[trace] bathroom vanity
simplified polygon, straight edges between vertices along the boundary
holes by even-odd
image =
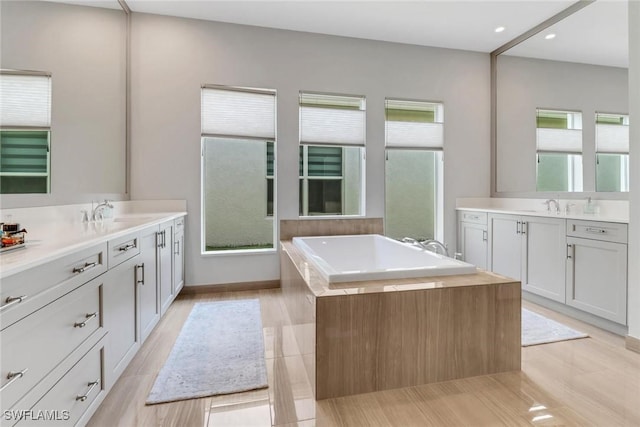
[[[470,203],[458,208],[458,249],[463,255],[463,259],[479,266],[485,264],[487,270],[522,281],[523,297],[537,303],[573,316],[619,334],[625,334],[627,321],[627,244],[628,220],[623,209],[611,209],[599,214],[584,214],[581,209],[574,208],[573,212],[546,210],[539,201],[532,200],[518,206],[518,201],[503,201],[492,199],[494,206]]]
[[[367,280],[357,282],[329,283],[316,267],[290,239],[297,236],[363,234],[381,234],[383,219],[342,219],[338,220],[295,220],[281,221],[281,285],[292,326],[316,399],[323,399],[521,369],[521,294],[519,282],[493,273],[481,272],[469,274],[397,279]]]
[[[19,214],[32,217],[24,222],[31,224],[25,248],[0,255],[2,285],[0,291],[0,314],[2,347],[0,396],[3,410],[20,411],[56,411],[56,425],[85,425],[184,284],[182,241],[185,210],[184,203],[174,206],[173,211],[146,209],[124,211],[114,218],[100,222],[81,223],[77,207],[62,208],[53,207],[21,209]],[[13,417],[5,425],[22,425],[32,420]],[[47,221],[35,222],[44,215]]]

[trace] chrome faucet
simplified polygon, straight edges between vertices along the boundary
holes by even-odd
[[[101,221],[103,218],[103,212],[102,212],[104,208],[112,208],[114,207],[112,203],[108,200],[105,199],[104,202],[99,203],[96,207],[92,209],[92,213],[91,216],[92,221]]]
[[[432,252],[437,253],[449,257],[448,248],[442,243],[436,240],[431,239],[420,241],[416,239],[409,237],[403,237],[402,242],[416,246],[420,247],[421,249],[428,250]]]
[[[402,240],[403,243],[405,243],[422,248],[422,249],[426,249],[424,245],[419,241],[413,238],[409,237],[404,237]]]
[[[441,242],[436,240],[430,239],[432,240],[427,240],[419,243],[426,249],[439,254],[449,257],[449,255],[448,248]]]
[[[560,209],[560,205],[557,199],[549,199],[544,202],[545,203],[547,207],[547,211],[551,212],[551,205],[554,204],[555,206],[555,210],[556,214],[559,214],[561,210]]]

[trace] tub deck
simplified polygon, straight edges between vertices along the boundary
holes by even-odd
[[[322,399],[403,387],[508,371],[519,370],[521,365],[521,282],[483,271],[474,274],[408,279],[391,279],[330,284],[289,240],[282,240],[281,245],[281,284],[293,330],[317,399]]]

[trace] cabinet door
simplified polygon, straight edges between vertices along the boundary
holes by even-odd
[[[139,255],[137,255],[105,273],[103,296],[104,325],[108,332],[105,348],[105,379],[107,388],[111,387],[124,370],[139,348],[139,338],[136,323],[136,266],[139,262]]]
[[[460,222],[460,248],[464,261],[486,270],[487,266],[487,243],[488,239],[487,232],[487,226],[472,223]]]
[[[160,226],[158,252],[159,272],[158,277],[160,294],[161,308],[161,314],[164,314],[173,300],[174,295],[173,290],[173,222],[165,223]]]
[[[138,305],[139,333],[143,343],[160,319],[160,302],[158,297],[157,274],[157,244],[158,238],[157,227],[153,227],[142,232],[140,239],[140,258],[137,265],[136,278],[137,301]]]
[[[174,279],[173,283],[174,289],[174,295],[178,294],[184,285],[184,232],[178,232],[175,234],[174,249]]]
[[[522,289],[529,292],[560,302],[565,303],[566,233],[566,220],[557,218],[523,217],[521,223],[521,233],[523,241],[523,250]]]
[[[567,282],[566,303],[572,306],[609,320],[622,324],[626,324],[627,312],[627,245],[623,244],[579,238],[567,237]]]
[[[521,259],[522,247],[520,229],[521,222],[518,216],[508,215],[491,214],[489,217],[489,249],[490,262],[489,264],[491,271],[517,280],[521,280]]]

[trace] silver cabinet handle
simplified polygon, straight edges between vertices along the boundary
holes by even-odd
[[[180,253],[180,241],[178,240],[177,239],[175,243],[174,241],[174,246],[175,248],[174,253],[175,255],[179,255]]]
[[[136,245],[132,243],[124,246],[119,247],[119,251],[124,252],[125,252],[136,247]]]
[[[0,392],[2,391],[19,379],[23,377],[28,370],[28,368],[26,368],[21,371],[15,372],[9,372],[6,378],[10,380],[4,385],[0,388]]]
[[[163,241],[162,245],[163,243],[163,248],[167,247],[166,246],[166,230],[163,230],[162,235],[163,233],[162,243]]]
[[[524,221],[522,222],[521,223],[521,234],[527,234],[528,228],[528,222]]]
[[[601,228],[588,227],[584,230],[588,233],[600,234],[604,234],[607,232],[606,230]]]
[[[93,312],[95,313],[87,313],[85,316],[85,320],[82,322],[76,322],[74,325],[74,327],[80,328],[84,328],[87,324],[88,321],[98,316],[98,312]]]
[[[141,279],[136,278],[136,283],[138,283],[144,285],[145,283],[145,272],[144,263],[143,263],[139,265],[136,265],[136,277],[137,275],[137,271],[141,270],[142,271],[141,275]]]
[[[77,395],[75,399],[77,401],[82,401],[82,402],[86,401],[89,395],[95,387],[99,384],[99,380],[95,380],[95,381],[87,383],[88,389],[85,393],[84,395]]]
[[[488,241],[488,234],[487,230],[483,230],[483,235],[482,239],[484,242]]]
[[[5,303],[4,305],[0,307],[0,310],[4,310],[6,308],[20,303],[25,299],[27,298],[27,295],[23,295],[15,297],[10,296],[5,299]]]
[[[86,264],[82,267],[77,267],[73,269],[73,273],[82,273],[97,266],[98,263],[96,262],[92,262],[94,263],[84,263]]]
[[[567,259],[572,259],[572,249],[573,245],[569,244],[567,244]]]
[[[521,234],[521,222],[519,221],[517,221],[516,228],[516,234]]]

